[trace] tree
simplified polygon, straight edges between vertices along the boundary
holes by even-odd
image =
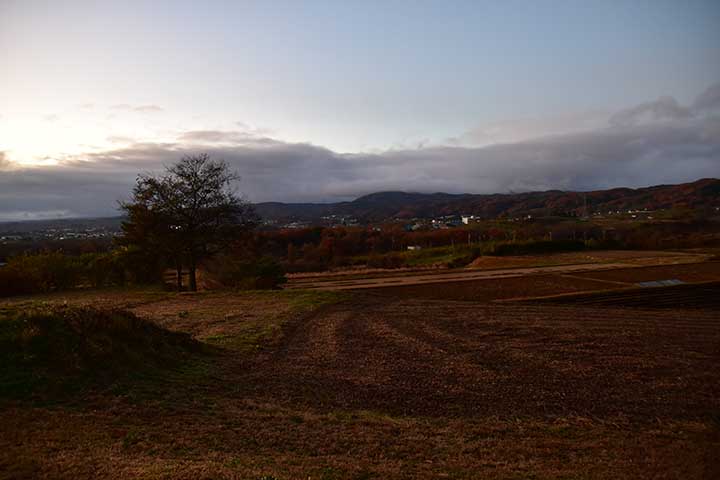
[[[121,204],[121,209],[126,212],[128,219],[123,225],[123,241],[165,257],[176,268],[178,289],[182,287],[182,265],[186,265],[189,271],[189,290],[197,291],[196,270],[202,260],[224,249],[257,222],[257,217],[251,204],[239,197],[233,187],[239,176],[229,170],[224,162],[211,160],[209,154],[186,155],[176,164],[166,168],[165,174],[158,176],[140,175],[133,190],[132,202]]]
[[[123,234],[114,241],[122,247],[119,251],[123,266],[130,274],[132,280],[139,283],[151,283],[162,280],[162,271],[166,265],[172,265],[177,273],[177,289],[182,291],[182,250],[175,232],[170,229],[171,220],[157,208],[152,208],[151,203],[147,189],[140,189],[136,184],[133,197],[133,203],[121,203],[121,209],[125,211],[127,219],[121,226]]]

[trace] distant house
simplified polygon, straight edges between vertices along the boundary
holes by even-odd
[[[461,225],[463,223],[460,221],[456,220],[452,220],[445,223],[446,227],[457,227]]]
[[[407,250],[415,251],[417,250],[421,250],[422,248],[422,246],[418,245],[409,245],[408,247],[407,245]]]

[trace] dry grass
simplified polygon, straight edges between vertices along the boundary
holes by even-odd
[[[245,350],[255,350],[270,344],[279,337],[280,330],[287,319],[298,314],[344,298],[342,294],[322,292],[251,291],[239,293],[228,292],[189,294],[176,295],[161,302],[148,303],[133,307],[132,311],[143,317],[151,318],[160,325],[168,329],[190,333],[196,338],[213,344],[227,347],[231,346]]]
[[[202,346],[184,333],[167,331],[124,310],[101,310],[90,307],[71,307],[62,305],[19,310],[8,308],[0,310],[0,397],[18,398],[24,401],[56,401],[65,398],[68,393],[81,393],[85,389],[116,388],[119,383],[140,372],[162,374],[184,363],[188,358],[202,350]]]
[[[3,444],[11,446],[0,454],[0,472],[7,478],[97,478],[172,479],[222,478],[245,479],[338,479],[437,478],[466,479],[489,478],[512,479],[528,478],[545,479],[567,478],[602,479],[630,478],[703,479],[717,478],[717,433],[702,422],[665,422],[642,426],[631,426],[621,420],[599,421],[573,417],[545,421],[527,420],[419,418],[397,419],[373,413],[317,413],[237,400],[233,405],[218,405],[216,414],[176,413],[170,419],[167,413],[114,410],[76,413],[68,410],[16,409],[3,414]]]
[[[156,289],[132,289],[108,288],[97,290],[98,289],[75,290],[37,295],[32,295],[4,298],[0,299],[0,308],[26,309],[52,305],[90,306],[98,308],[130,308],[144,304],[157,302],[174,297],[177,293]]]
[[[719,478],[718,450],[720,446],[720,374],[718,370],[720,330],[717,311],[647,311],[536,305],[503,305],[362,296],[341,297],[331,293],[294,291],[233,294],[167,295],[151,299],[140,292],[99,294],[106,302],[129,305],[133,311],[172,330],[185,331],[216,346],[217,354],[161,378],[145,379],[123,391],[80,396],[51,406],[4,402],[0,407],[0,478],[236,478],[240,479],[533,478],[649,478],[688,479]],[[70,298],[53,297],[52,301],[93,302],[92,293]],[[277,325],[257,338],[253,332],[269,325]]]

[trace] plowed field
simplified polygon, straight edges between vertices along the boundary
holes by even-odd
[[[708,283],[690,284],[652,288],[636,288],[624,290],[566,295],[530,300],[536,303],[565,304],[601,307],[601,306],[641,308],[646,309],[693,309],[714,310],[720,313],[720,282],[706,282]]]
[[[523,297],[530,297],[568,293],[618,288],[617,284],[592,279],[580,278],[561,275],[529,275],[524,276],[467,281],[422,284],[403,286],[389,286],[381,288],[370,289],[369,292],[383,296],[398,297],[409,299],[427,298],[428,299],[485,302],[496,300]]]
[[[477,303],[356,295],[309,311],[308,303],[328,300],[296,292],[260,294],[171,295],[106,301],[116,306],[123,302],[136,312],[171,329],[186,331],[214,345],[215,353],[163,378],[142,379],[119,390],[96,391],[47,403],[0,402],[0,478],[130,478],[345,479],[487,478],[690,479],[720,478],[720,317],[715,309],[652,310],[566,305]],[[301,304],[303,313],[291,314]]]
[[[710,262],[701,262],[689,264],[654,266],[650,266],[639,268],[623,268],[589,272],[579,272],[575,275],[588,279],[617,281],[631,283],[670,279],[678,279],[687,282],[703,282],[707,281],[720,280],[720,262],[714,261]]]
[[[720,373],[716,367],[720,342],[720,316],[714,312],[640,311],[531,305],[487,305],[398,300],[381,303],[371,299],[334,307],[294,327],[279,350],[266,359],[255,380],[294,404],[331,408],[380,410],[396,415],[451,416],[517,416],[543,418],[549,416],[607,417],[617,415],[644,421],[664,415],[688,419],[713,413],[720,405]]]

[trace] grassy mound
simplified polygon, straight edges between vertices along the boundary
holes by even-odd
[[[13,398],[55,396],[87,388],[109,386],[134,374],[175,368],[201,346],[185,334],[168,331],[127,311],[64,306],[18,311],[0,309],[0,397]]]

